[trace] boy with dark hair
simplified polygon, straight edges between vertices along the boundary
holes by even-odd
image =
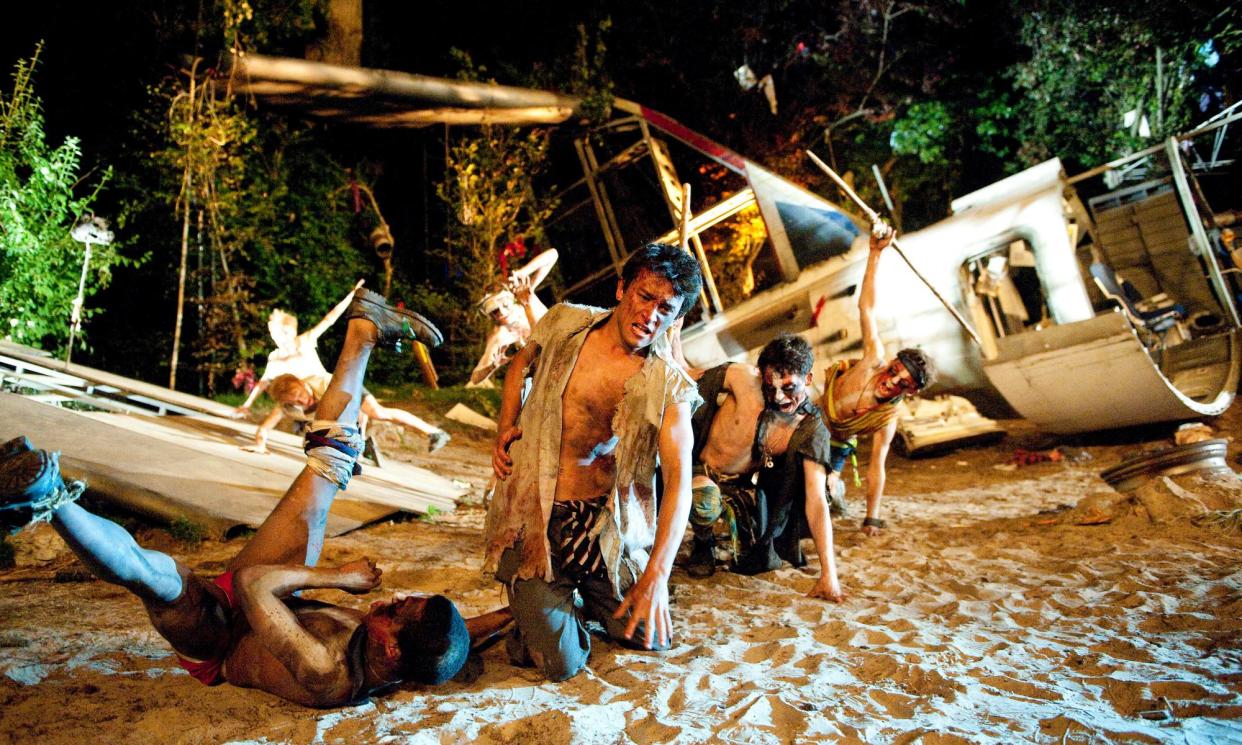
[[[219,577],[209,581],[162,552],[141,548],[123,528],[80,507],[75,501],[85,488],[81,482],[64,483],[59,473],[58,454],[34,449],[24,436],[0,446],[0,520],[11,528],[36,520],[49,521],[83,563],[102,580],[127,588],[144,603],[155,630],[169,642],[190,674],[209,686],[222,682],[263,690],[306,706],[335,708],[408,680],[437,685],[460,671],[474,640],[480,641],[498,633],[511,619],[506,608],[465,622],[448,598],[413,595],[373,604],[367,613],[294,596],[302,589],[335,588],[358,595],[378,588],[382,572],[367,558],[334,568],[316,568],[331,501],[355,473],[362,442],[356,427],[364,373],[372,349],[412,337],[434,346],[440,342],[439,332],[418,314],[387,306],[379,295],[362,289],[349,307],[347,336],[331,382],[305,437],[308,463],[252,538]]]
[[[609,637],[639,649],[665,649],[670,642],[672,625],[666,585],[685,527],[690,504],[691,411],[698,401],[693,382],[670,356],[669,327],[691,307],[702,286],[697,262],[682,249],[654,243],[632,254],[615,289],[618,305],[612,310],[562,303],[551,308],[510,364],[505,380],[492,464],[499,482],[485,522],[485,564],[506,587],[517,628],[507,643],[514,664],[537,664],[549,679],[562,680],[576,675],[591,651],[587,620],[601,623]],[[657,516],[654,471],[660,463],[665,487]],[[534,374],[528,397],[522,397],[526,376]]]
[[[885,463],[897,427],[898,405],[905,396],[915,394],[934,383],[936,369],[930,358],[920,350],[911,348],[900,350],[893,359],[886,362],[874,310],[876,300],[875,277],[882,252],[892,240],[893,232],[888,226],[878,223],[873,226],[868,260],[859,295],[859,308],[863,350],[862,359],[838,361],[826,370],[822,406],[826,423],[832,435],[833,460],[829,478],[829,491],[843,498],[845,486],[841,476],[847,459],[853,460],[855,485],[860,485],[854,453],[860,436],[871,435],[872,443],[867,479],[868,485],[866,512],[861,528],[867,536],[877,535],[886,525],[879,513],[886,477]]]
[[[830,460],[829,437],[818,408],[810,401],[813,357],[809,343],[799,336],[784,333],[763,348],[756,367],[731,362],[702,372],[697,387],[705,403],[693,417],[695,440],[693,494],[691,517],[695,544],[686,570],[693,577],[709,577],[715,570],[715,523],[723,516],[729,527],[733,551],[733,570],[747,575],[779,568],[782,558],[799,567],[805,564],[799,541],[807,533],[814,539],[821,569],[820,578],[808,595],[840,602],[845,598],[837,577],[832,532],[825,492],[826,468]]]

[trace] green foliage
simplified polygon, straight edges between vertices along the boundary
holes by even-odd
[[[1139,149],[1191,127],[1199,115],[1195,104],[1203,92],[1197,81],[1206,68],[1201,50],[1205,41],[1214,38],[1228,50],[1238,10],[1206,11],[1193,3],[1185,8],[1058,0],[1045,0],[1034,5],[1025,4],[1016,44],[1027,53],[999,74],[991,85],[987,85],[961,124],[973,127],[983,150],[1008,159],[1006,170],[1012,172],[1057,155],[1081,168],[1096,164]]]
[[[202,523],[196,522],[184,515],[179,515],[170,521],[168,529],[173,538],[183,543],[194,545],[200,544],[207,534],[207,529]]]
[[[545,245],[544,223],[557,204],[556,196],[545,196],[535,189],[535,181],[546,168],[549,144],[548,130],[484,124],[473,131],[449,141],[444,179],[435,190],[450,212],[443,249],[438,253],[453,273],[451,280],[462,300],[435,317],[451,329],[465,333],[466,349],[472,356],[469,360],[453,359],[451,375],[462,374],[471,367],[486,338],[491,322],[473,310],[473,304],[505,280],[500,271],[501,254],[507,244],[520,240],[527,248]],[[460,78],[482,80],[487,68],[476,66],[466,52],[453,50],[462,68]]]
[[[578,40],[575,50],[573,66],[568,75],[570,82],[569,91],[581,98],[580,112],[590,124],[598,126],[607,122],[611,115],[614,97],[614,85],[607,73],[605,62],[606,58],[605,38],[612,25],[611,18],[605,18],[599,22],[592,40],[584,23],[577,26]]]
[[[1015,150],[1011,134],[1017,114],[1017,109],[1006,92],[989,87],[981,92],[979,96],[980,103],[971,110],[969,118],[975,122],[974,133],[977,139],[978,147],[983,151],[1003,161],[1011,158]]]
[[[328,0],[207,0],[201,7],[200,12],[182,21],[193,24],[191,28],[178,30],[191,32],[195,41],[193,51],[203,57],[212,57],[218,52],[232,49],[261,51],[266,54],[301,54],[323,24]]]
[[[361,278],[369,275],[374,265],[358,247],[358,222],[348,207],[346,170],[330,155],[330,143],[318,127],[289,123],[288,116],[255,112],[246,99],[229,94],[230,81],[218,61],[230,49],[260,48],[266,53],[300,52],[324,17],[325,0],[216,0],[203,6],[197,18],[177,17],[162,32],[173,38],[193,37],[193,47],[203,58],[185,64],[180,75],[149,88],[150,105],[136,116],[128,137],[133,156],[122,178],[122,224],[153,253],[145,281],[148,332],[125,341],[165,358],[172,347],[183,250],[186,256],[178,372],[198,372],[211,392],[223,387],[240,365],[262,366],[271,344],[265,324],[271,308],[284,308],[307,324],[315,322]],[[321,357],[331,360],[336,340],[325,335]]]
[[[92,187],[80,191],[81,146],[76,138],[68,137],[55,148],[46,139],[41,102],[31,82],[41,48],[32,57],[16,64],[9,93],[0,92],[0,325],[0,335],[20,343],[56,347],[68,339],[70,318],[82,268],[84,248],[70,237],[69,231],[77,217],[87,212],[111,171],[105,171]],[[109,282],[113,268],[126,263],[114,245],[94,246],[84,288],[87,299]],[[99,311],[87,305],[82,310],[84,320]]]
[[[443,512],[433,505],[428,505],[426,511],[423,513],[418,515],[417,519],[421,522],[432,523],[435,516]]]
[[[327,153],[320,129],[254,113],[236,99],[219,95],[219,82],[206,77],[194,85],[195,94],[203,96],[197,109],[189,110],[189,79],[152,89],[152,108],[138,124],[135,136],[154,145],[140,170],[127,177],[126,219],[137,229],[163,239],[157,254],[163,285],[175,289],[179,280],[180,238],[189,208],[186,307],[182,348],[192,354],[194,369],[207,376],[208,388],[216,391],[237,367],[250,364],[261,368],[272,344],[266,328],[267,315],[276,307],[292,312],[305,326],[318,321],[359,279],[371,275],[374,263],[358,248],[360,238],[356,219],[348,207],[346,170]],[[336,352],[336,339],[326,336],[321,343],[321,357],[329,361]],[[202,93],[216,87],[215,97]],[[174,319],[171,313],[166,322],[170,330]]]
[[[230,361],[247,355],[245,310],[251,303],[252,280],[246,273],[233,270],[260,227],[251,219],[246,219],[252,203],[251,183],[246,178],[248,164],[255,154],[256,127],[237,100],[219,90],[218,81],[210,74],[197,74],[199,61],[195,61],[187,75],[167,84],[159,95],[168,101],[167,126],[167,147],[152,154],[157,166],[181,174],[180,186],[170,207],[181,217],[181,266],[178,283],[185,284],[190,237],[201,255],[207,253],[192,277],[203,290],[196,298],[202,329],[193,350],[201,368],[212,375],[231,370]]]
[[[1028,165],[1056,154],[1085,163],[1105,161],[1144,145],[1135,126],[1123,128],[1124,113],[1135,110],[1148,119],[1155,139],[1186,128],[1191,111],[1187,105],[1196,44],[1191,39],[1181,39],[1163,55],[1158,68],[1157,53],[1161,45],[1155,29],[1136,23],[1132,15],[1119,10],[1099,9],[1091,13],[1057,13],[1053,10],[1028,16],[1023,22],[1021,39],[1031,52],[1030,60],[1016,65],[1010,73],[1021,104],[1014,135],[1023,145],[1018,156]],[[1157,73],[1163,77],[1161,89],[1156,86]]]
[[[944,103],[937,101],[928,101],[911,105],[906,111],[904,116],[894,122],[890,140],[893,153],[897,155],[914,155],[925,165],[945,165],[949,149],[946,140],[951,134],[952,119],[949,111]]]
[[[500,270],[501,252],[508,243],[520,240],[528,247],[545,244],[544,223],[555,207],[556,199],[537,192],[533,183],[545,168],[549,143],[547,130],[484,125],[475,132],[450,143],[445,179],[437,187],[437,194],[452,213],[446,231],[446,246],[440,254],[454,273],[453,280],[464,302],[443,318],[449,326],[466,330],[475,342],[469,348],[476,357],[486,337],[491,322],[473,310],[473,304],[504,280]]]

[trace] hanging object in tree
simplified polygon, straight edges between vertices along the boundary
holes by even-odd
[[[70,363],[72,352],[76,337],[81,327],[82,310],[84,303],[84,291],[93,245],[107,245],[113,241],[114,235],[105,219],[96,216],[88,211],[78,219],[70,232],[71,237],[76,241],[84,243],[85,249],[78,291],[72,305],[70,334],[65,359],[66,367]]]
[[[753,71],[747,64],[743,64],[733,72],[734,76],[741,88],[746,91],[752,90],[758,84],[758,79]]]
[[[509,265],[511,260],[524,258],[527,253],[527,248],[525,244],[524,236],[520,236],[509,242],[501,249],[499,257],[500,272],[502,277],[507,277],[509,273]]]
[[[372,247],[381,259],[387,261],[391,256],[395,245],[395,241],[391,232],[390,228],[386,222],[382,222],[370,232],[369,239]],[[388,289],[387,284],[385,289]]]

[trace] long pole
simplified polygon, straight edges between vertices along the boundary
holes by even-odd
[[[961,315],[915,267],[901,248],[895,236],[890,245],[905,262],[918,279],[924,283],[932,293],[944,306],[968,334],[976,344],[982,346],[981,340],[977,333]],[[805,151],[813,162],[831,178],[848,198],[852,200],[867,217],[873,223],[882,221],[880,216],[865,203],[861,199],[848,184],[825,163],[811,151]]]
[[[65,359],[66,370],[70,362],[76,335],[81,325],[81,314],[84,303],[84,286],[91,257],[92,245],[88,239],[85,243],[84,258],[78,291],[72,306],[70,337]]]
[[[679,231],[679,243],[682,250],[690,252],[690,233],[689,229],[690,213],[690,199],[691,187],[689,183],[683,183],[681,191],[681,209]]]

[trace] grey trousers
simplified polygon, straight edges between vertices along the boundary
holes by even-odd
[[[610,580],[602,570],[574,581],[559,574],[551,581],[538,578],[513,580],[520,562],[520,544],[504,551],[498,564],[496,578],[510,588],[510,605],[518,632],[515,646],[510,646],[510,655],[515,664],[523,664],[533,651],[543,660],[543,671],[548,680],[559,681],[574,677],[585,664],[590,653],[591,639],[585,623],[592,621],[602,625],[609,638],[631,649],[663,650],[668,648],[653,639],[653,647],[644,645],[645,625],[640,621],[631,639],[624,639],[625,628],[629,621],[629,614],[619,620],[612,617],[621,602],[614,597]],[[553,567],[561,566],[554,550]],[[549,532],[557,527],[553,520]]]

